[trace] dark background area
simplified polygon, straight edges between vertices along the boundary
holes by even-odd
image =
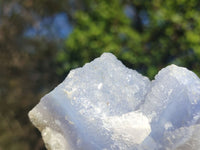
[[[40,150],[45,149],[40,133],[30,122],[27,115],[30,110],[39,102],[40,98],[50,91],[66,77],[70,69],[79,67],[99,56],[104,52],[111,52],[117,56],[125,65],[136,70],[152,79],[157,72],[162,68],[170,64],[174,64],[186,67],[195,72],[199,77],[200,73],[200,1],[196,0],[178,0],[170,1],[154,0],[150,1],[138,0],[58,0],[0,0],[0,150]]]

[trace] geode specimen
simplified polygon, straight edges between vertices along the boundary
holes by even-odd
[[[184,68],[173,65],[167,67],[163,69],[156,75],[155,80],[151,81],[137,72],[127,68],[113,55],[105,52],[102,56],[87,64],[80,68],[71,71],[65,80],[52,91],[41,99],[40,103],[29,112],[29,117],[33,124],[41,131],[46,147],[50,150],[151,150],[163,150],[167,149],[182,150],[195,150],[200,149],[200,79],[192,72]]]

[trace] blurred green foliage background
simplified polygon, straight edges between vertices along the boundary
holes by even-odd
[[[31,124],[27,116],[28,111],[34,107],[42,96],[50,91],[65,78],[70,69],[79,67],[99,56],[104,52],[111,52],[117,56],[126,65],[153,79],[154,75],[162,68],[172,63],[177,65],[186,67],[200,76],[200,1],[196,0],[175,0],[171,1],[155,0],[150,1],[140,0],[45,0],[0,0],[0,150],[40,150],[45,149],[39,132]]]

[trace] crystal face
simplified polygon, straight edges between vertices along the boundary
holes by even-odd
[[[41,99],[40,103],[33,108],[29,113],[29,117],[33,124],[41,131],[46,147],[50,150],[142,150],[154,150],[173,149],[177,150],[182,149],[200,149],[200,79],[192,72],[182,67],[171,65],[163,69],[155,76],[155,80],[151,81],[134,70],[126,68],[115,56],[110,53],[105,53],[100,57],[89,63],[85,64],[82,68],[72,69],[65,80],[52,91]]]

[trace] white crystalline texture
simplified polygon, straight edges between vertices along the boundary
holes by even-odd
[[[167,67],[163,69],[156,75],[155,80],[151,81],[148,78],[141,75],[135,71],[127,68],[113,55],[105,52],[102,56],[87,64],[80,68],[71,71],[65,80],[52,91],[41,99],[40,103],[29,112],[30,121],[41,131],[46,147],[50,150],[195,150],[200,149],[200,79],[192,72],[184,68],[173,65]]]

